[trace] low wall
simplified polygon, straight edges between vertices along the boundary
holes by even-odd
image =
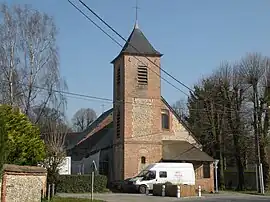
[[[195,185],[198,190],[199,185],[200,187],[201,185],[201,189],[204,193],[205,192],[213,193],[214,191],[214,180],[211,178],[205,178],[201,179],[196,179]]]
[[[237,188],[238,184],[238,173],[234,171],[226,171],[224,172],[225,188],[228,189],[233,189]],[[249,190],[255,190],[257,189],[256,182],[256,172],[252,171],[245,171],[244,174],[245,188]]]
[[[40,167],[26,166],[9,165],[5,164],[3,168],[2,188],[1,199],[2,202],[18,202],[18,198],[20,202],[40,202],[42,195],[45,196],[46,191],[46,187],[47,173],[46,169]]]
[[[183,197],[189,197],[196,196],[196,188],[195,186],[187,185],[180,185],[179,184],[180,188],[180,196]],[[165,196],[173,197],[177,197],[177,187],[178,185],[174,185],[167,184],[166,186],[165,184]],[[156,196],[162,196],[162,188],[163,184],[154,184],[153,187],[153,195]]]

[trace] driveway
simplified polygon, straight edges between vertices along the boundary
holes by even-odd
[[[270,197],[264,196],[258,196],[243,194],[221,194],[213,195],[215,194],[208,195],[204,195],[200,198],[196,197],[197,198],[183,198],[179,199],[171,197],[158,197],[149,195],[149,196],[137,194],[113,194],[109,193],[111,194],[95,194],[93,198],[103,200],[109,202],[128,202],[126,201],[133,202],[173,202],[180,201],[195,202],[199,201],[208,202],[246,202],[244,201],[253,202],[265,202],[270,201]],[[86,198],[90,198],[90,194],[58,194],[58,196],[63,197],[69,197]]]

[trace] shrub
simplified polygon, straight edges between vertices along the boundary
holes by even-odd
[[[59,182],[56,187],[56,191],[59,193],[87,193],[91,192],[91,175],[60,175],[59,178]],[[107,177],[102,175],[95,175],[94,182],[94,192],[100,192],[98,193],[104,192],[106,191],[107,181]]]
[[[7,105],[0,105],[0,118],[4,122],[1,125],[7,134],[8,138],[7,144],[9,153],[8,154],[6,163],[20,165],[37,165],[37,163],[43,160],[45,156],[45,145],[41,138],[40,139],[40,134],[39,130],[36,126],[32,124],[26,115],[22,113],[18,110]]]
[[[164,185],[174,185],[170,182],[168,181],[164,183],[166,184]]]
[[[7,147],[8,139],[8,135],[5,129],[4,122],[2,119],[1,115],[0,118],[0,180],[2,176],[2,168],[3,166],[6,162],[7,157],[8,153],[8,145]]]

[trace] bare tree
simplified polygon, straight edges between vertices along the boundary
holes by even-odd
[[[266,150],[268,134],[268,127],[269,122],[268,117],[268,109],[266,108],[267,100],[270,94],[268,94],[269,78],[269,58],[265,57],[258,53],[252,53],[254,54],[249,54],[244,58],[242,60],[240,64],[240,69],[244,79],[246,83],[252,86],[252,90],[250,94],[250,101],[253,105],[253,125],[255,140],[255,144],[257,159],[257,163],[262,163],[264,172],[264,182],[266,187],[269,181],[269,164]],[[266,122],[263,123],[263,115],[266,114],[265,119]]]
[[[85,130],[97,117],[96,113],[93,109],[87,108],[81,108],[75,113],[72,119],[73,126],[75,131],[79,132]]]
[[[187,104],[185,100],[178,100],[174,105],[173,103],[172,107],[179,117],[181,117],[184,121],[186,118],[187,116],[188,118],[188,109]]]
[[[48,125],[47,131],[45,131],[42,135],[43,138],[45,143],[47,152],[47,156],[46,160],[42,163],[44,167],[48,170],[48,182],[51,183],[57,183],[59,172],[60,166],[63,162],[66,156],[65,141],[68,131],[55,122],[49,122]]]
[[[1,5],[1,13],[3,17],[3,21],[0,25],[0,38],[1,42],[0,47],[0,70],[2,83],[6,83],[7,87],[1,91],[2,101],[12,105],[15,104],[22,108],[27,115],[32,118],[36,124],[39,120],[41,115],[46,107],[59,108],[63,109],[66,104],[65,96],[61,92],[67,88],[65,81],[61,78],[59,69],[58,50],[56,43],[56,38],[57,30],[52,18],[47,15],[31,9],[27,6],[14,6],[10,8],[5,5]],[[41,106],[40,111],[37,115],[33,113],[33,107],[37,106]]]

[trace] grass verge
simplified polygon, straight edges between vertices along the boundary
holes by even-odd
[[[90,200],[91,199],[76,198],[68,198],[62,197],[64,198],[59,197],[55,197],[51,200],[49,201],[52,202],[89,202]],[[104,202],[106,201],[98,200],[94,199],[93,202]],[[47,202],[47,200],[43,200],[42,202]]]

